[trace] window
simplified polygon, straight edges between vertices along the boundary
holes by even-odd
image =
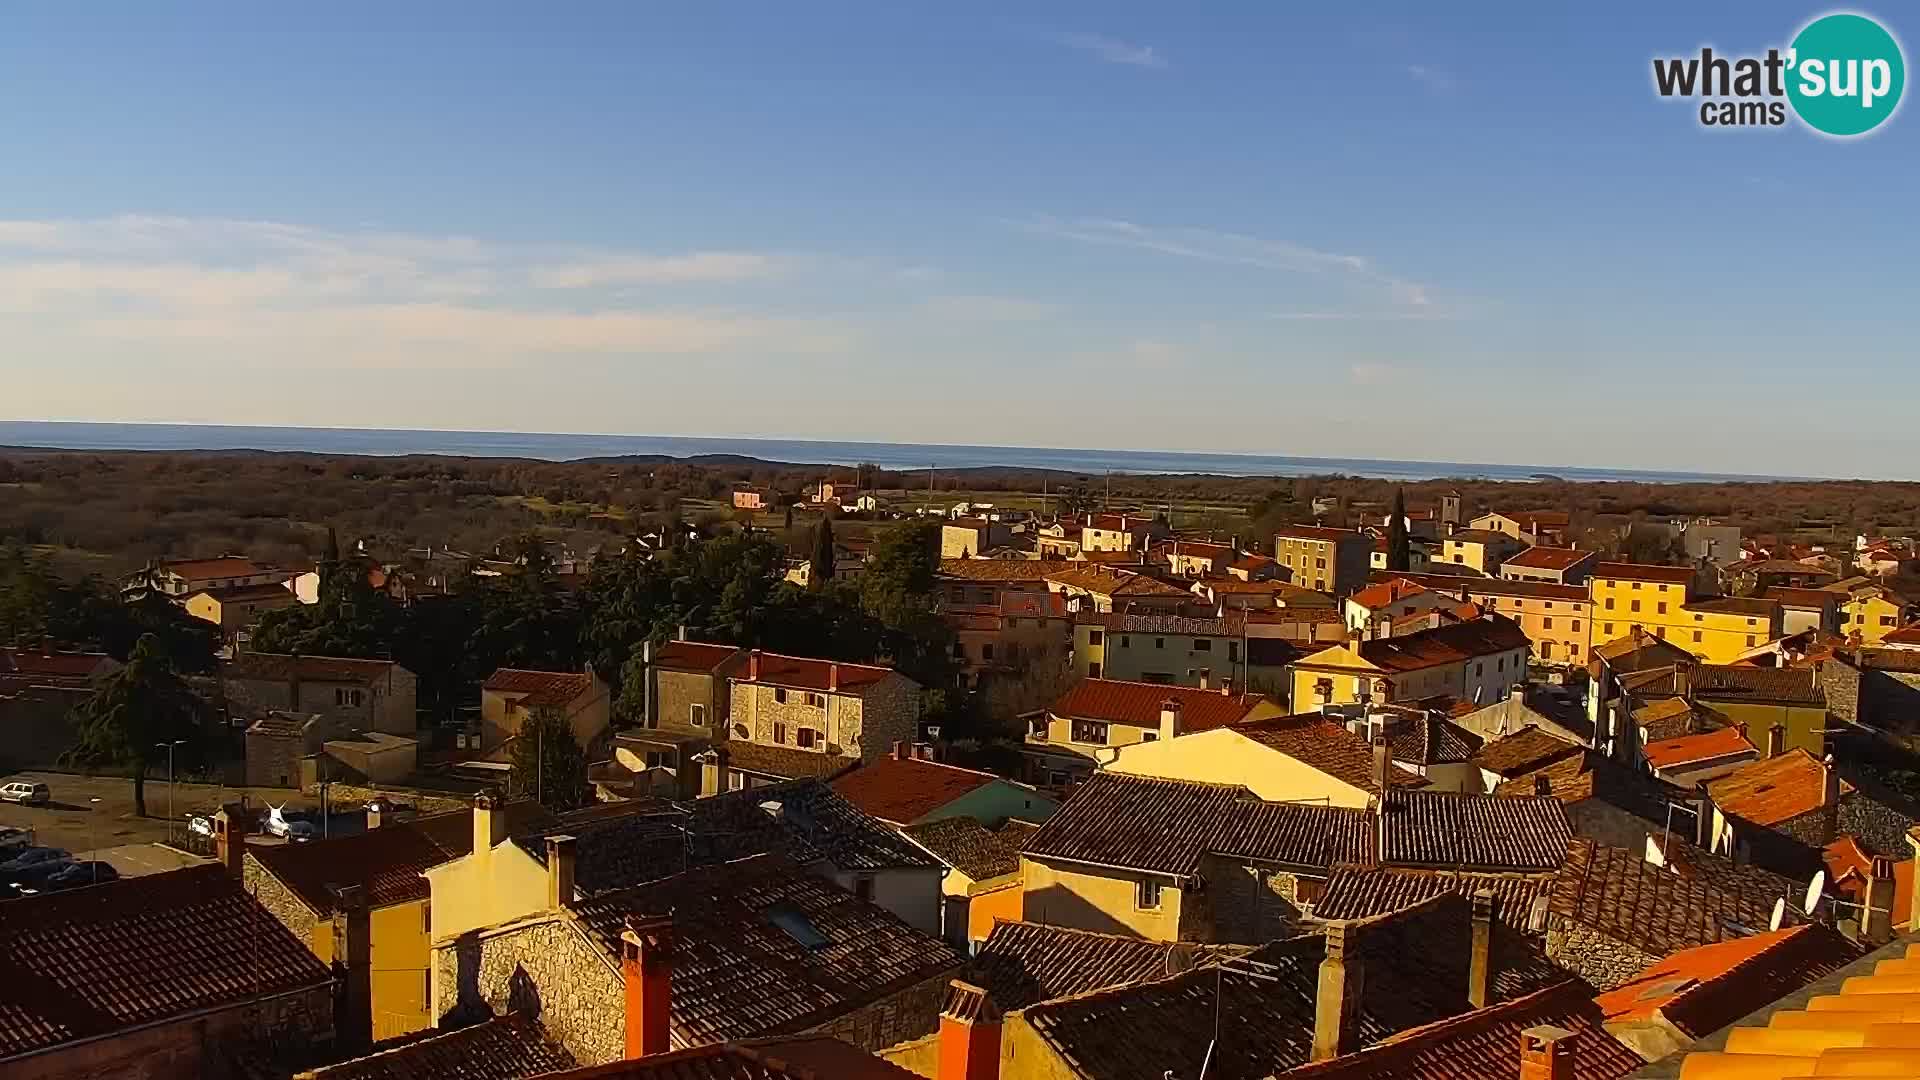
[[[1195,640],[1192,647],[1193,651],[1211,652],[1211,639],[1201,638]]]
[[[1605,599],[1605,610],[1613,610],[1615,606],[1615,602],[1613,597],[1610,596]]]
[[[1073,720],[1071,731],[1072,741],[1102,745],[1108,742],[1109,725],[1105,722]]]
[[[829,944],[830,940],[815,927],[805,914],[791,905],[782,905],[768,910],[767,920],[807,950],[817,950]],[[872,875],[861,875],[855,879],[855,895],[870,902],[872,895]]]
[[[1550,659],[1552,655],[1552,649],[1553,643],[1549,641],[1540,643],[1540,654],[1543,659]]]
[[[1748,647],[1753,647],[1756,643],[1756,635],[1746,635],[1746,643]]]
[[[1156,741],[1158,737],[1158,731],[1146,731],[1142,733],[1141,742],[1146,743]]]
[[[1603,624],[1603,634],[1610,636],[1614,634],[1614,623],[1608,622]]]
[[[778,722],[773,724],[772,733],[772,741],[783,746],[786,742],[786,727],[784,723]]]
[[[777,687],[774,691],[774,699],[777,704],[784,704],[787,700],[787,693],[786,689]]]
[[[1130,635],[1122,635],[1119,641],[1120,647],[1125,648],[1130,648]]]
[[[1228,641],[1228,659],[1230,663],[1238,662],[1239,658],[1239,642],[1235,641]]]
[[[1090,662],[1088,665],[1088,678],[1097,679],[1102,678],[1102,665],[1098,662]]]
[[[1636,598],[1630,601],[1630,610],[1633,612],[1639,612],[1641,608],[1640,600]]]
[[[668,752],[660,751],[646,751],[646,764],[649,769],[665,768],[672,765],[672,758]]]
[[[1549,610],[1553,609],[1553,601],[1545,601],[1544,604],[1544,609]]]
[[[1477,662],[1475,668],[1475,676],[1480,678],[1484,673],[1484,662]]]
[[[1161,904],[1161,886],[1158,882],[1142,880],[1136,884],[1136,895],[1135,900],[1136,908],[1140,910],[1158,910]]]
[[[994,645],[991,643],[983,643],[981,647],[981,657],[983,661],[991,661],[994,657]]]
[[[1697,629],[1692,632],[1692,641],[1695,643],[1700,643],[1703,639],[1703,631]]]
[[[796,741],[799,748],[810,749],[816,746],[817,734],[815,730],[805,727],[796,729]]]
[[[1658,590],[1663,592],[1667,591],[1668,586],[1664,583],[1658,585]]]
[[[1580,631],[1581,627],[1581,620],[1575,618],[1571,623],[1571,630],[1576,633]]]
[[[1154,638],[1154,647],[1157,649],[1164,649],[1165,638]]]
[[[1895,625],[1895,618],[1882,615],[1879,619],[1879,624],[1884,627],[1890,627]],[[1751,626],[1755,621],[1751,619],[1748,621]]]
[[[707,725],[707,706],[703,704],[691,704],[689,708],[689,722],[690,726],[703,727]]]
[[[1457,552],[1452,555],[1452,561],[1455,563],[1463,563],[1464,561],[1463,555]]]
[[[1327,568],[1326,561],[1324,558],[1315,558],[1315,570],[1324,570]]]
[[[1667,613],[1667,604],[1664,600],[1657,603],[1657,613],[1663,615]]]
[[[1542,618],[1542,628],[1545,630],[1551,630],[1553,627],[1553,618],[1550,616],[1546,616]]]
[[[857,898],[870,903],[874,900],[875,880],[869,873],[856,876],[854,884],[854,892]]]
[[[737,771],[731,771],[728,777],[728,789],[732,791],[737,791],[744,790],[746,786],[744,774]]]
[[[1694,618],[1696,622],[1702,622],[1704,617],[1701,613],[1695,613]]]
[[[1094,628],[1089,631],[1089,644],[1093,646],[1098,646],[1102,644],[1104,639],[1104,633],[1102,629]]]
[[[362,691],[358,689],[336,688],[335,695],[335,706],[359,707],[362,702]]]
[[[1637,581],[1631,583],[1631,588],[1634,590],[1639,590],[1641,587],[1641,583]]]
[[[1666,626],[1655,626],[1654,631],[1656,638],[1664,640],[1666,631]]]

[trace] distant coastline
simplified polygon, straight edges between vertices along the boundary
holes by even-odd
[[[893,470],[1015,468],[1090,475],[1106,472],[1163,475],[1277,476],[1342,475],[1411,481],[1453,478],[1538,483],[1546,476],[1570,482],[1695,483],[1768,482],[1809,478],[1752,475],[1572,467],[1547,464],[1497,464],[1243,454],[633,435],[606,435],[166,424],[0,421],[0,447],[108,451],[261,451],[374,456],[434,455],[562,461],[629,456],[697,457],[728,456],[799,465],[850,465],[869,463]]]

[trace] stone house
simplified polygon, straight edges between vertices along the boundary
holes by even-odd
[[[482,1015],[535,1010],[550,1035],[585,1065],[757,1036],[811,1034],[833,1036],[872,1052],[932,1032],[960,958],[937,937],[907,925],[883,909],[808,872],[784,856],[769,854],[692,870],[588,899],[570,899],[519,919],[435,942],[436,995],[444,1014]],[[564,876],[565,862],[555,861],[548,870]]]
[[[340,729],[375,731],[412,738],[417,729],[415,675],[393,661],[243,652],[222,666],[221,674],[224,690],[235,715],[255,715],[268,710],[321,715]]]
[[[577,742],[590,753],[602,747],[611,726],[611,699],[609,687],[589,668],[581,672],[559,672],[504,668],[496,669],[482,684],[480,719],[480,750],[488,756],[503,757],[508,745],[533,713],[543,708],[557,711],[572,731]]]
[[[104,653],[54,651],[0,646],[0,730],[7,734],[0,742],[0,769],[5,771],[53,765],[74,743],[75,735],[71,710],[86,700],[100,680],[122,666]]]
[[[221,866],[207,865],[6,901],[0,916],[0,952],[11,972],[0,984],[0,1075],[16,1080],[244,1080],[262,1067],[287,1075],[335,1046],[363,1048],[368,1044],[350,1023],[335,1029],[335,977]]]
[[[329,726],[319,714],[300,714],[271,710],[247,727],[245,734],[245,783],[251,787],[299,787],[302,775],[301,761],[306,757],[320,752]]]
[[[886,667],[826,661],[751,650],[744,670],[729,677],[727,740],[859,761],[872,761],[889,753],[896,742],[917,742],[922,690],[916,682]]]
[[[279,584],[262,584],[197,590],[180,601],[188,614],[218,627],[223,641],[232,642],[243,632],[253,627],[265,613],[296,605],[300,602],[294,591]]]

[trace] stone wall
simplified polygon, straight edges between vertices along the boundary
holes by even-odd
[[[868,762],[887,755],[895,741],[916,741],[919,737],[921,691],[918,685],[905,677],[896,674],[885,679],[868,690],[864,700],[865,711],[860,730],[858,755]]]
[[[451,1012],[467,1019],[518,1010],[537,1015],[545,1028],[585,1066],[619,1059],[624,1053],[625,1024],[623,983],[610,958],[581,932],[566,915],[522,922],[493,932],[472,932],[435,949],[436,1006],[442,1021]]]
[[[1628,982],[1638,973],[1661,959],[1634,946],[1558,916],[1550,917],[1546,941],[1546,956],[1556,965],[1584,979],[1596,988],[1603,991],[1614,989]]]
[[[1847,723],[1863,723],[1860,713],[1862,690],[1862,672],[1845,662],[1834,657],[1818,665],[1818,680],[1825,696],[1827,709],[1830,714]]]
[[[314,927],[322,921],[320,913],[316,912],[274,876],[266,870],[251,853],[243,856],[243,887],[271,914],[279,921],[304,945],[310,949],[314,948]]]
[[[931,1035],[901,1043],[878,1052],[876,1056],[920,1076],[933,1080],[938,1076],[940,1036],[937,1032]]]
[[[1590,798],[1565,804],[1565,809],[1575,836],[1606,845],[1637,851],[1644,850],[1648,834],[1662,833],[1665,822],[1651,821],[1600,798]],[[1691,828],[1691,817],[1675,813],[1684,827]]]
[[[661,670],[654,672],[654,699],[651,705],[653,716],[649,718],[653,726],[669,730],[698,732],[716,739],[725,739],[728,724],[725,697],[726,680],[708,674]],[[697,704],[707,706],[706,726],[694,726],[691,722],[692,706]]]
[[[250,1073],[234,1066],[240,1056],[266,1063],[282,1076],[310,1064],[333,1039],[333,986],[329,985],[262,1000],[208,1014],[134,1030],[114,1037],[91,1040],[8,1062],[2,1071],[9,1080],[244,1080]]]
[[[1202,864],[1202,875],[1207,883],[1205,910],[1211,921],[1211,933],[1196,927],[1193,933],[1183,924],[1181,939],[1229,943],[1263,943],[1293,933],[1302,916],[1300,880],[1295,874],[1207,855]]]
[[[250,732],[245,737],[245,773],[247,785],[251,787],[295,787],[300,784],[301,772],[300,763],[305,751],[304,737]]]
[[[470,796],[451,792],[431,792],[399,785],[365,786],[331,782],[327,786],[328,801],[335,806],[358,804],[369,802],[377,798],[410,806],[420,815],[471,809],[472,801]],[[304,794],[316,796],[320,794],[319,785],[316,781],[303,787]]]
[[[811,1029],[809,1033],[833,1036],[870,1052],[876,1052],[937,1031],[939,1013],[944,1005],[951,981],[957,975],[960,965],[956,959],[955,965],[947,971]]]

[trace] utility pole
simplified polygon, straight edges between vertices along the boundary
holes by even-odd
[[[167,842],[171,845],[175,843],[175,792],[174,749],[187,740],[175,740],[167,743],[156,744],[156,748],[164,748],[167,752],[168,760],[169,808],[168,819],[169,829]]]

